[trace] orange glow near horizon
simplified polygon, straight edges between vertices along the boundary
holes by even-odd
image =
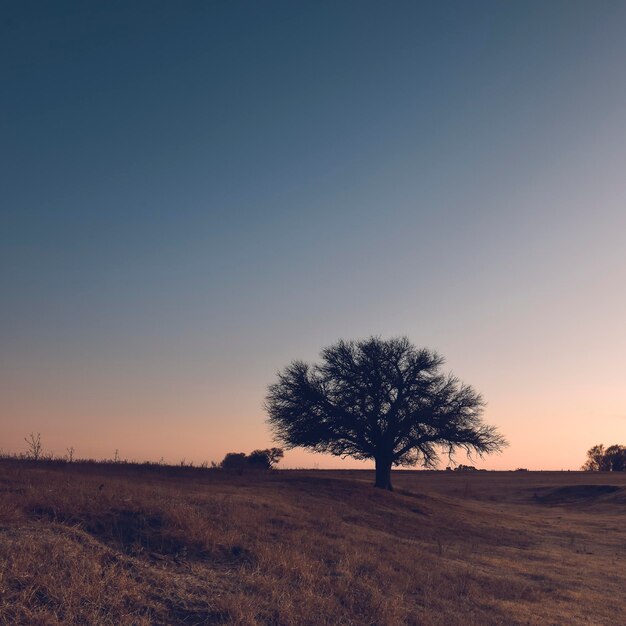
[[[5,396],[5,405],[15,418],[3,424],[3,452],[22,452],[27,449],[23,438],[32,431],[40,432],[45,450],[61,456],[72,446],[78,458],[112,459],[116,449],[122,459],[159,461],[162,457],[167,463],[218,461],[229,451],[248,451],[273,445],[261,408],[263,388],[256,387],[254,395],[241,393],[225,384],[205,388],[171,388],[147,402],[145,394],[149,390],[119,388],[110,393],[103,390],[94,399],[93,392],[64,388],[57,382],[46,388],[39,387],[41,396],[30,395],[26,402],[18,384],[13,387],[14,398]],[[532,470],[577,470],[584,461],[586,450],[596,443],[624,443],[626,417],[621,413],[622,383],[617,374],[568,397],[559,394],[566,383],[553,377],[542,382],[541,372],[526,384],[515,385],[516,377],[507,378],[506,372],[498,372],[489,380],[485,376],[483,391],[488,401],[485,420],[498,426],[511,445],[502,453],[471,461],[479,468],[509,470],[522,466]],[[315,454],[298,449],[287,452],[280,466],[287,468],[369,468],[372,463]],[[457,462],[467,463],[465,456],[458,456]],[[448,461],[444,456],[440,467],[444,468]],[[601,406],[596,400],[602,396]]]

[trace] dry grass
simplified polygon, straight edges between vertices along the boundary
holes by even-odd
[[[278,472],[233,476],[215,470],[171,477],[158,470],[133,471],[110,467],[50,466],[4,460],[0,465],[0,624],[418,624],[422,625],[549,624],[626,624],[626,524],[626,476],[615,474],[547,473],[452,473],[396,472],[394,494],[370,488],[371,475],[364,472]]]

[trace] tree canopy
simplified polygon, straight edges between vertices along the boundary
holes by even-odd
[[[278,381],[269,386],[265,404],[274,436],[288,448],[303,447],[318,452],[359,459],[374,459],[376,466],[376,486],[391,489],[391,465],[411,466],[419,463],[428,467],[436,466],[441,451],[451,457],[459,449],[480,455],[500,451],[507,443],[494,427],[482,422],[484,403],[480,394],[451,374],[440,372],[444,359],[435,351],[416,347],[405,337],[387,339],[372,337],[362,340],[341,340],[321,351],[321,362],[312,365],[296,359],[278,374]]]

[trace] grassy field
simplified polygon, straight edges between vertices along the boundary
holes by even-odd
[[[370,472],[279,471],[238,476],[215,470],[196,471],[89,465],[50,466],[8,460],[0,462],[0,623],[5,624],[422,624],[426,625],[549,624],[626,624],[626,474],[514,472],[510,473],[394,472],[395,493],[372,489]]]

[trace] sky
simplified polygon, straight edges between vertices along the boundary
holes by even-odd
[[[5,452],[24,452],[26,434],[40,432],[45,449],[61,455],[71,446],[79,457],[159,460],[219,461],[226,452],[273,446],[262,405],[267,387],[293,358],[315,361],[321,348],[343,338],[408,336],[416,345],[435,349],[446,357],[446,367],[482,393],[487,402],[485,421],[497,425],[511,444],[503,453],[474,463],[488,469],[578,469],[592,444],[626,443],[626,4],[618,1],[434,2],[237,2],[33,2],[5,2],[0,20],[0,447]],[[371,467],[363,463],[293,450],[284,457],[284,467]]]

